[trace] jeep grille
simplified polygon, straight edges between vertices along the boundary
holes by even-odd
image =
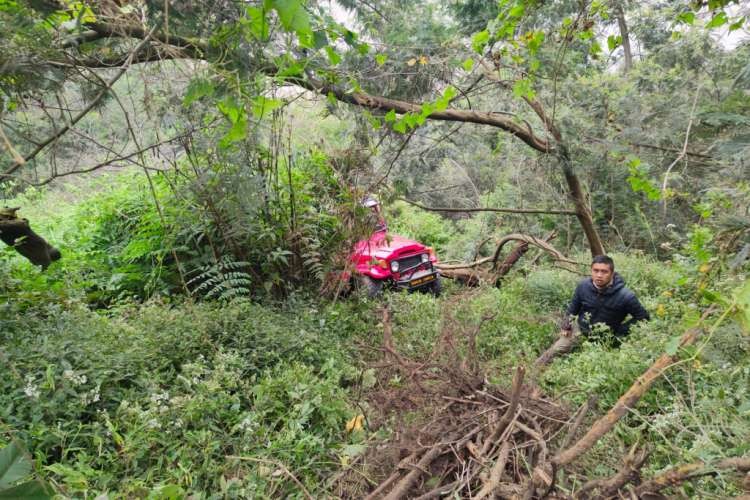
[[[421,257],[418,253],[417,255],[415,255],[398,259],[397,260],[399,263],[399,272],[403,272],[418,265],[421,261]]]

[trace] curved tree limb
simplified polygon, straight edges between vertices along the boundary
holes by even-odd
[[[531,236],[518,233],[513,233],[503,237],[497,244],[496,250],[493,256],[483,258],[470,263],[450,265],[444,265],[438,264],[437,267],[442,270],[463,269],[473,268],[489,262],[496,262],[504,245],[511,241],[519,241],[528,243],[536,246],[551,254],[554,259],[560,262],[567,264],[577,265],[578,263],[566,257],[551,245],[542,239]]]

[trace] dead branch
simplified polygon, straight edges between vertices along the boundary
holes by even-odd
[[[497,244],[495,252],[493,256],[480,259],[471,263],[467,263],[451,265],[445,265],[437,264],[438,269],[443,270],[467,269],[476,267],[489,262],[496,262],[504,245],[511,241],[519,241],[534,245],[542,249],[548,253],[558,262],[570,265],[577,265],[578,263],[566,257],[560,252],[547,242],[539,238],[532,236],[519,233],[513,233],[503,237]]]
[[[110,90],[113,86],[125,73],[135,57],[148,42],[157,27],[153,27],[151,31],[147,33],[143,32],[143,38],[139,44],[132,50],[123,64],[114,76],[104,85],[100,91],[91,101],[87,106],[61,128],[56,130],[52,135],[37,145],[35,149],[24,157],[22,162],[17,161],[4,172],[0,174],[0,178],[4,177],[8,177],[29,161],[34,158],[47,146],[63,135],[92,110]]]
[[[589,410],[595,406],[598,399],[598,395],[593,395],[584,403],[583,403],[576,413],[573,424],[569,429],[559,448],[565,449],[567,447],[579,428]]]
[[[525,374],[525,367],[519,365],[516,370],[512,384],[510,403],[505,412],[495,427],[493,431],[484,442],[481,451],[481,456],[486,456],[489,451],[506,428],[511,421],[517,410],[520,400],[523,381]]]
[[[415,451],[400,461],[394,472],[364,499],[365,500],[373,500],[379,496],[382,493],[394,482],[401,476],[401,470],[405,465],[414,461],[418,455],[418,451]]]
[[[405,497],[408,493],[413,484],[420,476],[426,472],[426,469],[432,462],[436,458],[442,453],[442,447],[437,444],[431,447],[422,457],[419,461],[412,469],[384,498],[384,500],[398,500]]]
[[[571,210],[557,209],[533,209],[511,208],[493,208],[489,207],[483,208],[460,208],[438,207],[429,207],[405,198],[398,198],[398,199],[416,207],[428,211],[459,213],[490,212],[525,214],[548,214],[571,215],[576,215],[576,212]]]
[[[635,493],[639,498],[644,495],[649,494],[655,494],[664,489],[698,477],[716,474],[720,471],[731,469],[740,472],[746,472],[750,471],[750,456],[723,459],[710,465],[703,462],[698,462],[687,464],[672,468],[657,476],[643,483],[635,489]]]
[[[475,500],[481,500],[491,495],[498,486],[503,476],[510,451],[510,443],[506,440],[502,445],[497,459],[490,472],[488,479],[475,497]]]
[[[440,276],[448,279],[452,279],[457,281],[468,287],[475,287],[479,286],[481,282],[486,281],[485,273],[483,273],[475,269],[445,269],[438,264],[437,266],[440,270]]]
[[[623,458],[622,465],[616,474],[608,478],[591,480],[584,484],[576,493],[574,499],[583,499],[591,496],[590,492],[598,490],[598,496],[604,498],[614,495],[624,486],[629,483],[633,483],[637,481],[640,474],[640,470],[643,466],[648,456],[647,450],[642,450],[638,451],[633,447],[627,455]]]
[[[665,353],[656,360],[632,385],[618,400],[612,408],[591,427],[588,431],[578,442],[554,456],[552,460],[556,466],[567,465],[586,452],[604,435],[613,429],[616,423],[629,412],[651,386],[677,359],[677,354],[672,355]],[[680,339],[679,349],[693,344],[700,334],[700,328],[696,327],[686,331]]]
[[[32,263],[46,269],[51,263],[60,259],[61,255],[60,251],[49,243],[35,232],[31,228],[28,220],[24,218],[19,218],[15,216],[16,209],[5,209],[0,214],[0,240],[7,245],[12,247],[20,254]]]

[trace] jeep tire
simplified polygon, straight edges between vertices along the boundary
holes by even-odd
[[[436,297],[440,296],[442,292],[442,284],[441,279],[439,275],[437,275],[435,279],[431,285],[429,287],[429,292]]]
[[[375,298],[381,295],[383,291],[383,282],[379,280],[376,280],[366,275],[360,275],[356,277],[356,287],[360,295],[369,298]]]

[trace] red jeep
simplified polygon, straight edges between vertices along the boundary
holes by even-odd
[[[357,242],[350,257],[354,271],[352,278],[356,287],[358,287],[370,297],[378,296],[385,286],[399,289],[428,291],[437,296],[441,291],[440,275],[434,265],[437,261],[434,250],[418,242],[396,235],[388,234],[385,222],[380,215],[379,205],[373,199],[366,199],[364,205],[372,209],[377,219],[375,231],[368,239]]]

